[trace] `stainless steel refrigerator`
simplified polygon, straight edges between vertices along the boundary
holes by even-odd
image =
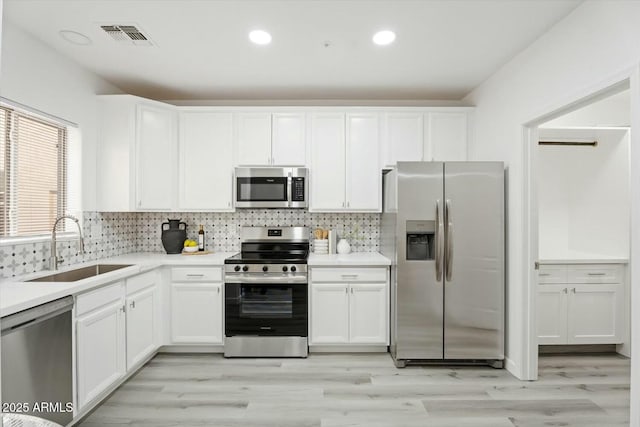
[[[500,162],[398,162],[397,167],[383,176],[384,190],[381,244],[382,252],[392,260],[391,277],[391,353],[398,368],[413,362],[460,363],[485,363],[498,368],[504,365],[504,165]]]

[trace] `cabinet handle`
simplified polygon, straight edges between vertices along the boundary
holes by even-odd
[[[567,288],[564,288],[563,291],[563,293],[567,294],[568,292]]]
[[[348,294],[348,292],[349,288],[347,287],[345,287],[345,293]]]
[[[353,293],[353,288],[350,288],[350,291],[352,295]]]
[[[221,289],[219,286],[217,289],[217,293],[220,294],[221,290]]]
[[[343,274],[340,276],[344,279],[356,279],[358,278],[358,274]]]
[[[190,277],[202,277],[205,275],[203,274],[188,274],[185,276]]]
[[[598,272],[600,273],[587,273],[589,277],[590,276],[603,276],[607,274],[603,272]]]
[[[572,288],[571,292],[575,294],[576,292],[576,288]]]
[[[343,209],[345,207],[345,203],[343,200],[342,205]]]
[[[548,273],[539,273],[540,278],[541,277],[545,276],[549,276],[552,274]]]
[[[133,301],[130,303],[130,307],[133,309],[135,309],[135,301]]]
[[[121,312],[124,313],[126,312],[126,305],[123,305],[120,309]]]

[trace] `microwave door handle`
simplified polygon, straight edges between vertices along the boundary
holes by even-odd
[[[291,208],[293,204],[292,203],[292,175],[291,171],[288,172],[287,183],[287,206]]]

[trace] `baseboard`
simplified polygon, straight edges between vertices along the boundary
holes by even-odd
[[[161,347],[158,351],[160,353],[224,353],[224,345],[166,345]]]
[[[520,373],[521,375],[521,373],[516,364],[513,360],[506,357],[505,358],[505,369],[515,377],[521,380],[522,380]]]
[[[309,345],[309,353],[387,353],[389,348],[385,345]]]
[[[617,353],[616,346],[615,344],[603,344],[581,345],[575,344],[577,345],[538,345],[538,354],[542,355],[563,354],[592,353]]]

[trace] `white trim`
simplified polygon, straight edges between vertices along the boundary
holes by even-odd
[[[517,364],[511,359],[507,358],[505,358],[505,369],[517,378],[521,379]]]
[[[9,108],[14,109],[23,114],[27,116],[31,116],[38,119],[43,119],[52,122],[57,125],[61,125],[69,127],[79,128],[79,125],[73,122],[45,112],[10,99],[0,96],[0,104]]]

